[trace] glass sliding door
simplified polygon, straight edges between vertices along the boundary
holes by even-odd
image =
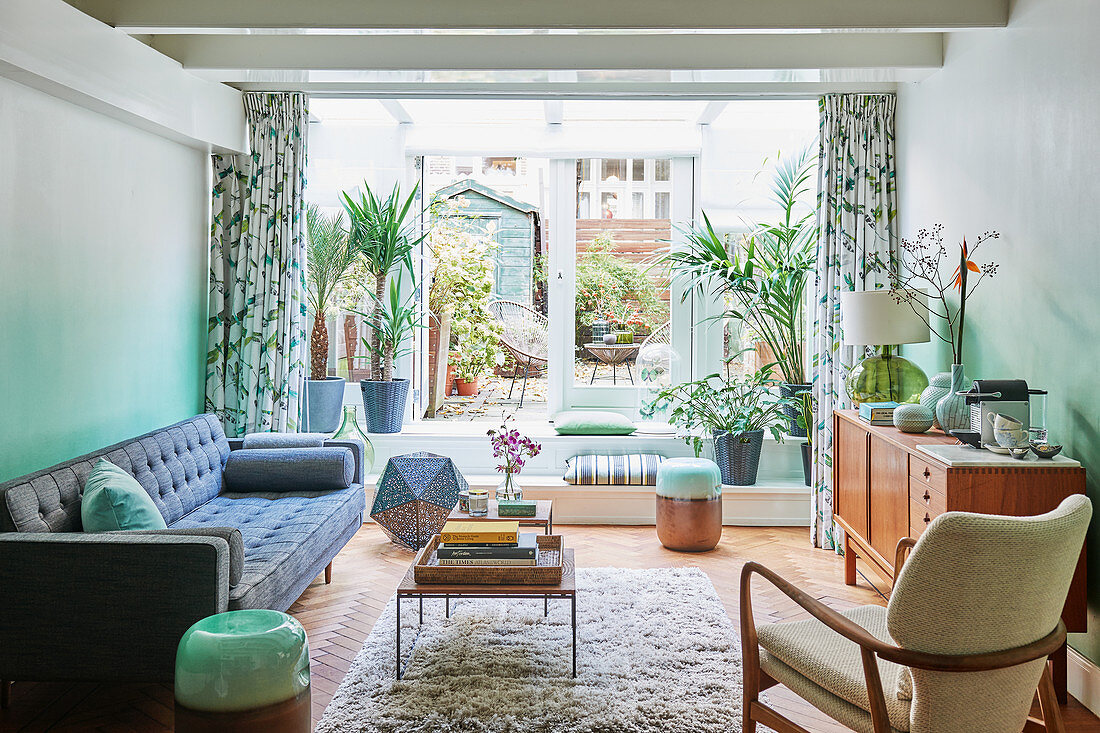
[[[659,259],[679,239],[673,224],[692,221],[694,204],[694,158],[639,157],[635,158],[587,158],[556,160],[552,162],[552,201],[561,203],[561,215],[551,233],[551,269],[560,307],[551,313],[551,327],[557,359],[551,363],[552,396],[560,391],[558,409],[607,407],[646,418],[645,391],[659,375],[662,382],[688,377],[692,361],[692,302],[680,303],[680,295],[670,287],[668,268]]]

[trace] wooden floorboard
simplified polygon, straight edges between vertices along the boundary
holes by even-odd
[[[752,559],[767,565],[829,605],[840,608],[886,601],[876,588],[885,589],[885,582],[864,568],[856,586],[844,586],[842,562],[834,553],[809,548],[806,529],[739,527],[724,528],[722,542],[715,551],[699,554],[672,553],[659,545],[653,527],[559,526],[580,567],[608,566],[634,568],[671,567],[699,567],[709,575],[732,619],[738,619],[738,581],[743,562]],[[354,657],[406,571],[413,555],[392,545],[376,527],[366,524],[334,561],[333,584],[325,586],[319,577],[289,610],[305,625],[311,644],[313,718],[318,721]],[[0,712],[0,729],[3,733],[50,731],[155,732],[172,730],[172,690],[168,684],[25,683],[14,685],[11,708]],[[767,692],[772,705],[814,733],[841,733],[844,729],[787,691],[779,688]],[[762,584],[754,590],[754,609],[759,623],[807,618],[804,612],[776,591]],[[1100,733],[1100,720],[1073,699],[1064,709],[1067,731]]]

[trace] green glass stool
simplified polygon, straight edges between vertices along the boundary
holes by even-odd
[[[689,552],[699,552],[713,549],[721,538],[722,522],[721,474],[718,465],[711,460],[696,458],[672,458],[664,461],[658,467],[656,486],[656,527],[659,540],[667,549]]]
[[[175,730],[179,733],[309,733],[311,726],[309,650],[305,631],[298,621],[283,612],[257,609],[232,611],[211,616],[197,622],[185,632],[178,646],[175,670]]]

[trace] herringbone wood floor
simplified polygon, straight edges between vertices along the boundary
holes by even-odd
[[[864,577],[856,587],[844,586],[841,560],[832,553],[809,548],[806,529],[772,528],[725,528],[722,542],[715,551],[696,555],[675,553],[660,547],[652,527],[565,526],[556,528],[576,551],[578,566],[657,567],[699,566],[709,575],[733,620],[738,619],[738,579],[742,564],[750,558],[767,565],[836,609],[884,601]],[[412,555],[391,545],[377,528],[367,524],[335,560],[332,585],[316,580],[290,610],[306,627],[311,648],[313,714],[318,720],[361,645],[410,564]],[[172,692],[170,686],[159,684],[116,685],[39,683],[18,683],[13,687],[11,708],[0,712],[0,731],[96,731],[111,732],[164,731],[172,729]],[[814,733],[845,730],[783,689],[769,692],[773,705]],[[759,622],[802,618],[805,614],[776,591],[760,584],[754,595],[754,609]],[[1065,709],[1069,731],[1100,732],[1100,720],[1073,700]]]

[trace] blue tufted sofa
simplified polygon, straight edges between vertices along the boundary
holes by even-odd
[[[311,491],[307,481],[292,490],[231,492],[223,473],[231,451],[241,447],[241,441],[227,439],[216,416],[201,415],[0,485],[0,680],[171,680],[176,646],[184,630],[200,618],[230,609],[263,608],[286,610],[322,571],[328,580],[331,561],[361,526],[365,508],[363,448],[357,441],[324,441],[325,447],[346,447],[355,459],[348,488]],[[86,478],[100,456],[130,472],[148,492],[170,529],[158,532],[82,533],[79,504]]]

